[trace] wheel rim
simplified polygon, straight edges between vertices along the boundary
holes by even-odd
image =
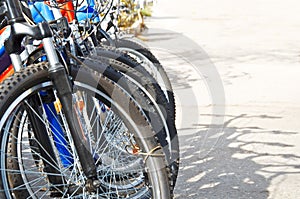
[[[107,174],[109,172],[102,172],[109,167],[103,165],[98,170],[99,177],[102,183],[106,188],[110,189],[110,193],[108,193],[110,198],[126,198],[125,190],[131,189],[131,192],[137,191],[134,193],[132,193],[130,198],[151,198],[151,190],[146,186],[144,172],[144,168],[140,168],[140,172],[135,170],[131,175],[131,179],[133,176],[135,180],[130,182],[129,176],[125,183],[122,184],[124,181],[115,181],[115,185],[111,183],[112,177]],[[29,177],[24,174],[29,174],[28,169],[23,163],[25,159],[21,157],[22,150],[26,149],[27,151],[31,150],[29,142],[29,132],[22,132],[18,132],[19,137],[17,137],[18,149],[18,167],[22,168],[23,172],[21,172],[22,180],[26,182],[27,181],[26,187],[30,194],[36,194],[37,190],[33,189],[28,185],[32,184]],[[69,185],[71,181],[72,182],[84,181],[84,177],[81,172],[80,165],[76,166],[76,162],[75,160],[72,171],[68,170],[70,168],[65,168],[65,172],[61,172],[63,176],[69,176]],[[51,86],[51,82],[47,82],[34,87],[29,92],[25,92],[8,108],[8,112],[11,110],[16,109],[18,104],[27,96],[33,93],[34,91]],[[4,114],[5,117],[2,117],[1,122],[1,130],[4,126],[3,121],[7,121],[6,124],[7,129],[4,129],[4,134],[1,147],[2,151],[6,148],[6,144],[8,140],[9,135],[9,131],[8,127],[12,124],[13,117],[9,118],[7,114]],[[10,183],[6,173],[5,170],[1,169],[1,172],[4,186],[4,190],[11,190],[9,186]],[[116,173],[119,175],[123,173],[121,165],[127,163],[128,166],[128,162],[121,162],[120,165],[114,165],[114,167],[111,167],[112,172]],[[120,146],[116,143],[112,143],[110,147],[118,150],[119,154],[128,152],[128,150],[123,147],[120,151]],[[133,167],[135,167],[140,164],[141,164],[142,160],[139,156],[135,161],[131,161]],[[78,197],[83,197],[92,198],[95,196],[88,195],[88,193],[84,193]],[[38,196],[38,198],[47,198],[49,194],[47,195],[45,191],[44,193]],[[1,161],[1,168],[6,168],[6,164],[5,161]],[[3,152],[1,155],[1,159],[5,158],[5,154]],[[112,135],[111,134],[107,136],[107,139],[111,139]],[[119,194],[121,193],[121,197],[117,196],[114,197],[114,194]],[[22,121],[25,127],[26,122],[26,119]],[[144,185],[144,188],[135,188],[142,185]],[[7,191],[7,197],[11,198],[10,194]],[[90,86],[82,84],[78,86],[84,86],[88,87]],[[40,187],[36,186],[35,188],[39,190]],[[35,174],[33,169],[31,174]],[[20,140],[25,137],[24,141]],[[100,194],[96,195],[101,198]],[[75,171],[74,168],[79,168]],[[103,195],[103,198],[108,196]],[[114,190],[120,191],[118,193]],[[44,184],[47,184],[46,180]],[[42,187],[48,187],[43,185]],[[72,154],[76,155],[75,152]],[[27,114],[24,112],[25,116]],[[74,198],[77,198],[75,195]],[[103,97],[105,97],[103,93]],[[78,176],[77,174],[81,174]]]

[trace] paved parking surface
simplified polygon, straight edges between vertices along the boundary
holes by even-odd
[[[176,198],[265,198],[290,199],[299,198],[300,192],[300,77],[300,19],[299,10],[300,2],[296,0],[242,0],[158,0],[153,17],[148,21],[149,31],[142,36],[152,48],[166,68],[172,81],[177,101],[177,123],[181,149],[181,168],[175,192]]]

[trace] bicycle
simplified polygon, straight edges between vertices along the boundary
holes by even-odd
[[[113,40],[100,29],[97,30],[100,30],[101,34],[105,34],[106,40],[111,41],[110,45],[118,47],[122,52],[126,52],[126,55],[120,51],[113,48],[103,47],[92,48],[95,53],[92,59],[100,59],[101,56],[101,61],[124,73],[134,78],[139,82],[140,88],[146,87],[147,90],[151,89],[149,96],[154,97],[153,102],[158,104],[161,107],[167,108],[167,116],[161,112],[161,118],[167,121],[168,125],[165,124],[169,145],[169,150],[165,152],[171,156],[168,160],[172,172],[173,186],[175,186],[179,164],[179,149],[178,138],[174,122],[175,118],[175,106],[174,97],[170,82],[163,68],[158,61],[149,50],[133,39],[124,37]],[[73,15],[67,14],[75,8],[68,2],[62,6],[58,6],[67,18],[70,23],[75,20],[78,13],[75,11]],[[84,6],[80,13],[84,10],[91,11],[86,14],[88,17],[92,17],[98,21],[97,15],[95,12],[93,0],[89,2],[88,6]],[[163,91],[167,99],[167,103],[162,99],[160,88],[156,84],[157,79],[159,79],[163,82],[158,84],[163,87]],[[37,16],[37,21],[41,21],[42,17],[38,16],[37,13],[47,13],[47,10],[39,9],[41,10],[36,9],[32,15]],[[79,23],[84,24],[84,22],[87,18],[79,14]],[[138,59],[140,64],[135,63],[130,56],[134,56],[136,61]],[[154,80],[148,72],[151,72],[152,76],[155,72],[155,76]],[[53,17],[49,19],[44,17],[44,20],[52,20],[55,18]],[[45,16],[53,16],[50,14],[45,14]],[[91,32],[96,29],[91,28],[90,28]],[[93,35],[90,31],[87,35]],[[123,65],[119,63],[115,64],[118,61],[124,64]],[[100,25],[96,23],[98,29]],[[97,42],[93,44],[97,47]],[[65,9],[67,5],[69,9]],[[97,66],[93,69],[97,70]],[[134,69],[130,71],[130,67]],[[149,80],[142,80],[146,78]],[[86,53],[80,53],[83,55]],[[86,59],[83,56],[82,59]],[[156,108],[157,111],[160,108]],[[141,63],[143,67],[140,66]],[[98,34],[98,31],[95,33]]]
[[[140,110],[152,110],[140,93],[136,89],[135,100],[128,96],[120,86],[105,76],[85,67],[78,68],[74,67],[66,68],[60,63],[51,40],[51,32],[46,22],[37,26],[28,26],[24,21],[18,1],[3,1],[8,9],[8,18],[12,28],[12,34],[5,43],[6,49],[10,55],[14,67],[17,72],[11,77],[5,80],[1,86],[0,103],[1,107],[0,111],[1,147],[1,191],[2,197],[22,197],[33,194],[37,197],[82,197],[99,195],[108,190],[110,194],[103,197],[137,197],[170,198],[169,181],[163,155],[157,141],[154,137],[151,125]],[[116,149],[117,144],[108,145],[121,155],[135,159],[135,164],[131,168],[136,167],[130,174],[130,179],[136,179],[133,184],[127,177],[127,183],[121,180],[117,181],[125,171],[119,170],[120,166],[113,171],[113,176],[98,172],[95,167],[104,166],[103,161],[109,162],[112,157],[103,158],[98,162],[94,160],[104,153],[96,152],[93,136],[88,132],[82,132],[80,124],[88,126],[84,113],[77,98],[83,94],[85,100],[100,100],[93,105],[104,103],[108,110],[116,112],[112,115],[119,117],[119,127],[126,126],[130,133],[126,131],[118,135],[122,144]],[[55,153],[56,147],[47,127],[48,122],[44,117],[42,103],[56,101],[58,97],[61,107],[57,111],[63,124],[62,128],[66,131],[67,140],[70,144],[70,151],[73,155],[73,166],[65,168],[60,165],[60,160]],[[48,62],[43,62],[22,68],[16,51],[11,46],[21,48],[20,43],[24,35],[29,35],[34,38],[42,39]],[[39,155],[44,172],[39,171],[34,158],[28,163],[24,163],[31,154]],[[39,174],[47,189],[43,191],[38,183],[30,181],[30,176]],[[39,148],[32,153],[29,140],[39,141]],[[16,122],[26,128],[14,128]],[[81,94],[71,96],[75,90]],[[28,164],[31,171],[26,174]],[[87,139],[90,143],[82,143]],[[144,167],[145,167],[152,172],[145,171]],[[115,184],[107,183],[113,180]],[[71,82],[68,77],[74,78]],[[124,80],[127,86],[131,85]],[[113,133],[106,136],[115,136]],[[145,107],[141,109],[142,102]],[[116,73],[112,69],[110,73]],[[112,126],[115,120],[108,126]],[[126,189],[130,186],[130,192]],[[23,142],[19,141],[24,138]],[[150,188],[147,183],[151,184]],[[97,85],[96,89],[93,85]]]

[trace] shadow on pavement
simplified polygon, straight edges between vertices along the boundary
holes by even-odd
[[[159,59],[165,67],[173,86],[177,99],[180,121],[178,132],[181,152],[181,166],[175,190],[175,199],[212,199],[247,199],[251,198],[264,199],[276,195],[281,182],[290,174],[300,174],[300,156],[295,155],[296,146],[294,146],[293,137],[297,138],[298,132],[290,132],[282,130],[280,126],[272,130],[273,123],[281,123],[287,119],[271,114],[248,114],[262,111],[260,110],[253,111],[244,104],[237,108],[239,114],[202,114],[206,113],[217,113],[212,111],[213,107],[226,107],[226,101],[219,100],[224,94],[218,95],[224,86],[236,85],[253,78],[250,73],[238,69],[226,63],[226,72],[220,76],[219,72],[211,61],[211,59],[202,48],[183,34],[162,29],[149,29],[148,33],[144,34],[144,38],[152,49],[156,50]],[[205,124],[206,120],[201,120],[209,118],[225,118],[224,123]],[[246,56],[234,61],[238,63],[256,59],[257,57]],[[231,57],[213,57],[214,62],[224,62],[233,58]],[[223,80],[216,84],[212,84],[219,79]],[[216,108],[218,113],[224,110]],[[211,98],[205,102],[205,97]]]
[[[210,150],[211,142],[215,142],[215,138],[212,134],[203,145],[199,144],[203,140],[208,128],[222,128],[217,125],[215,126],[202,124],[196,125],[192,128],[178,129],[180,137],[181,153],[181,164],[180,171],[175,192],[175,198],[226,198],[259,198],[263,199],[269,196],[268,188],[272,179],[280,175],[289,173],[282,170],[278,171],[269,171],[267,168],[279,167],[284,166],[297,168],[297,165],[289,164],[278,164],[271,161],[265,164],[258,164],[255,160],[259,158],[274,158],[295,159],[300,160],[300,157],[292,154],[259,152],[247,148],[247,146],[258,144],[268,146],[283,148],[294,146],[282,142],[258,141],[246,141],[240,137],[250,135],[248,134],[262,133],[279,135],[280,134],[297,134],[297,132],[283,132],[279,130],[270,130],[255,126],[236,127],[232,124],[235,120],[249,118],[277,120],[282,117],[263,115],[253,115],[241,114],[239,115],[226,115],[225,117],[230,119],[225,121],[223,133],[224,133],[211,152],[205,157],[200,157],[201,151]],[[184,135],[184,131],[193,130],[198,132],[192,134]],[[269,177],[267,178],[259,173],[268,171]],[[203,128],[203,130],[197,131],[197,126]],[[208,114],[205,116],[214,116]]]

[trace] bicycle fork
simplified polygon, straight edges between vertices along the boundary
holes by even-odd
[[[6,51],[11,55],[12,62],[17,72],[22,66],[18,54],[21,48],[21,42],[25,36],[31,36],[33,39],[42,40],[43,44],[50,66],[48,71],[54,87],[56,89],[58,97],[64,110],[65,115],[75,146],[83,171],[87,178],[86,187],[89,191],[94,191],[100,186],[100,182],[97,179],[97,173],[94,159],[90,151],[85,146],[81,131],[80,125],[76,115],[75,107],[72,103],[72,85],[65,68],[60,62],[55,49],[52,39],[52,32],[48,24],[49,23],[41,23],[35,26],[31,26],[26,23],[21,10],[20,2],[17,0],[7,0],[3,3],[6,3],[8,23],[11,27],[11,35],[5,42]],[[48,136],[46,132],[44,136]]]
[[[97,174],[94,159],[90,151],[86,147],[83,141],[84,141],[82,130],[76,113],[76,104],[73,104],[72,87],[71,82],[66,72],[65,68],[59,61],[53,44],[51,38],[47,38],[43,39],[43,42],[46,54],[50,64],[49,73],[55,87],[57,91],[57,94],[62,105],[71,133],[83,170],[85,174],[88,179],[86,187],[90,190],[96,189],[101,184],[97,179]]]

